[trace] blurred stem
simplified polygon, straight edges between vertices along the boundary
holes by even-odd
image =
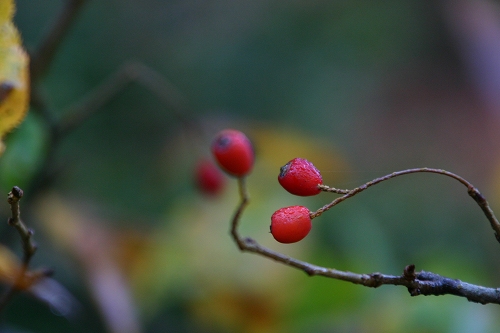
[[[240,178],[238,182],[240,193],[240,202],[231,221],[231,236],[241,251],[255,253],[303,271],[310,276],[318,275],[374,288],[384,285],[406,286],[411,296],[426,295],[432,295],[436,296],[448,294],[463,297],[472,302],[484,304],[491,303],[500,304],[500,288],[491,288],[475,285],[446,277],[430,272],[423,271],[415,272],[415,266],[412,264],[405,267],[402,274],[398,276],[379,273],[361,274],[323,267],[293,258],[260,245],[254,239],[241,237],[237,230],[241,216],[248,203],[248,195],[244,179]],[[338,198],[316,211],[311,213],[311,217],[316,217],[337,204],[361,192],[369,187],[401,175],[422,172],[427,172],[441,174],[455,179],[467,187],[469,194],[481,208],[490,222],[496,237],[499,242],[500,225],[489,206],[486,200],[474,186],[461,177],[445,170],[425,168],[418,168],[400,171],[375,179],[352,190],[340,190],[334,189],[330,191],[326,185],[321,189],[345,195]]]
[[[49,68],[56,53],[59,47],[75,18],[84,4],[85,4],[87,0],[68,0],[51,28],[35,52],[31,56],[31,81],[36,82],[40,77],[44,75]]]
[[[51,167],[55,150],[59,137],[59,123],[54,113],[49,109],[38,88],[39,79],[48,71],[61,44],[79,12],[83,6],[88,0],[67,0],[48,32],[39,45],[37,49],[30,54],[30,75],[31,85],[30,104],[44,119],[50,134],[48,146],[48,151],[43,165],[34,178],[28,189],[32,198],[36,197],[37,192],[53,179],[54,172]]]
[[[45,163],[35,176],[33,182],[28,189],[31,197],[35,198],[40,191],[51,183],[60,170],[54,168],[53,164],[56,150],[62,140],[73,131],[81,126],[101,109],[129,84],[136,82],[143,86],[154,94],[168,109],[182,125],[185,130],[202,137],[203,131],[196,118],[192,116],[192,112],[187,106],[187,101],[179,90],[168,80],[159,73],[143,64],[138,62],[131,62],[125,64],[99,85],[90,91],[84,98],[68,108],[65,112],[66,116],[59,120],[54,117],[40,96],[35,94],[36,99],[31,102],[40,111],[50,130],[50,135]]]
[[[120,68],[105,81],[94,89],[82,100],[73,106],[66,112],[67,116],[60,121],[59,131],[59,135],[63,136],[78,127],[100,109],[118,93],[124,89],[130,83],[136,82],[143,86],[153,93],[186,128],[193,128],[197,131],[201,129],[190,115],[191,111],[186,107],[187,102],[179,90],[168,80],[156,71],[141,63],[137,62],[131,62],[125,64]]]

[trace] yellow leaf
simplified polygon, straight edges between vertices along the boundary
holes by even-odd
[[[1,141],[4,135],[21,123],[25,116],[28,108],[29,98],[29,58],[22,46],[20,35],[12,21],[14,10],[13,0],[0,0],[0,156],[4,149],[4,145]]]

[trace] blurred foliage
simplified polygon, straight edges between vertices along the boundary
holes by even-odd
[[[0,105],[0,156],[5,148],[1,140],[3,136],[19,124],[25,116],[28,108],[29,94],[29,60],[27,54],[23,48],[19,33],[12,21],[15,9],[13,0],[3,0],[0,4]]]
[[[398,169],[424,166],[448,169],[468,179],[484,193],[496,211],[500,211],[499,130],[499,115],[483,105],[469,77],[470,65],[462,58],[446,14],[446,7],[432,1],[218,1],[106,0],[87,2],[71,28],[47,74],[38,87],[55,119],[66,116],[69,108],[129,60],[140,60],[166,77],[182,92],[189,104],[185,114],[195,125],[184,125],[153,93],[132,83],[54,147],[50,147],[50,126],[44,126],[44,114],[34,108],[21,126],[6,137],[7,147],[0,161],[0,186],[6,195],[12,185],[31,187],[46,160],[58,172],[49,186],[32,198],[27,191],[22,209],[25,222],[35,229],[39,249],[32,265],[54,267],[56,279],[76,297],[81,311],[69,317],[54,315],[48,307],[25,295],[17,296],[5,311],[2,330],[13,332],[110,332],[113,315],[118,313],[131,332],[136,324],[146,332],[496,332],[499,324],[497,305],[480,306],[452,296],[411,298],[404,288],[388,287],[369,289],[319,277],[311,278],[301,272],[254,255],[240,253],[228,235],[229,221],[238,200],[235,182],[231,180],[224,194],[213,199],[199,194],[194,186],[193,173],[198,160],[209,156],[209,143],[214,133],[227,126],[243,130],[254,140],[257,157],[255,169],[248,179],[251,203],[242,218],[241,232],[274,249],[316,264],[362,273],[400,274],[406,264],[473,283],[496,287],[500,276],[498,246],[484,216],[461,185],[435,175],[410,175],[375,186],[316,219],[311,235],[297,245],[276,244],[268,233],[270,215],[281,206],[300,204],[316,209],[336,197],[325,193],[313,198],[297,198],[283,191],[276,180],[280,167],[295,156],[309,159],[321,170],[326,184],[348,189]],[[18,1],[15,20],[28,50],[35,50],[65,1]],[[20,250],[13,230],[3,227],[0,240],[15,251]],[[0,212],[7,219],[9,208],[5,203]],[[48,148],[56,148],[50,160],[46,159]]]
[[[3,192],[8,193],[14,184],[22,188],[26,188],[33,179],[34,175],[42,166],[46,152],[47,138],[48,133],[41,119],[36,114],[30,113],[25,120],[6,140],[6,144],[10,146],[0,160],[0,185]]]

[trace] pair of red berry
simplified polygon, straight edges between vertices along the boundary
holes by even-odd
[[[242,132],[236,130],[228,129],[220,132],[216,137],[212,145],[212,152],[220,167],[230,175],[238,177],[244,177],[251,171],[254,161],[254,151],[250,141]],[[293,243],[301,240],[308,234],[312,227],[310,210],[303,206],[290,206],[278,210],[271,216],[271,232],[273,236],[278,242],[285,243]],[[321,191],[318,185],[322,185],[322,178],[320,173],[313,164],[306,160],[299,158],[295,158],[281,168],[278,178],[279,183],[289,192],[295,195],[304,196],[318,195]]]
[[[292,194],[300,196],[310,196],[318,194],[322,191],[319,187],[322,183],[322,177],[318,169],[310,162],[305,159],[299,158],[294,158],[281,168],[278,180],[283,188]],[[297,205],[279,209],[271,216],[271,232],[273,236],[278,242],[285,243],[292,243],[297,242],[306,237],[312,228],[311,217],[311,213],[307,207]]]

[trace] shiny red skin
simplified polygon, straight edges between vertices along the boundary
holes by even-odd
[[[210,160],[206,159],[202,159],[197,165],[195,171],[195,183],[198,189],[204,194],[215,196],[221,193],[225,187],[226,179],[224,175],[220,169]]]
[[[227,129],[218,133],[213,142],[211,149],[214,156],[220,167],[227,173],[232,176],[241,177],[248,175],[252,169],[254,162],[254,151],[251,143],[245,134],[240,131],[231,129]]]
[[[292,194],[300,196],[312,196],[320,193],[321,191],[317,186],[323,183],[321,174],[317,168],[312,163],[305,159],[299,158],[295,158],[279,169],[280,173],[278,177],[278,180],[282,187]]]
[[[310,212],[308,208],[303,206],[292,206],[278,209],[271,217],[271,232],[276,241],[283,243],[294,243],[299,241],[306,237],[312,227]]]

